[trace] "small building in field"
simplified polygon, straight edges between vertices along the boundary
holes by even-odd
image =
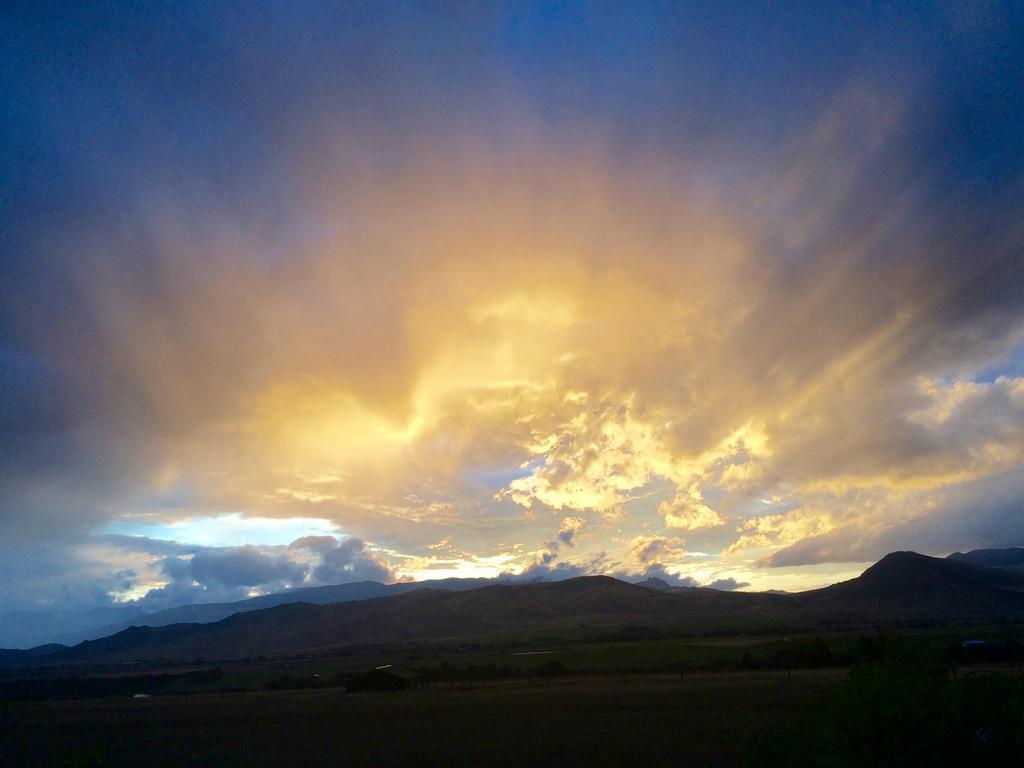
[[[373,691],[397,691],[415,688],[426,687],[425,680],[422,675],[416,672],[391,665],[385,665],[380,667],[353,675],[347,682],[347,688],[348,692]]]

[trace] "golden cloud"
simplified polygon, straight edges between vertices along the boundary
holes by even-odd
[[[488,543],[517,534],[543,544],[556,520],[582,521],[585,513],[636,530],[639,524],[708,534],[731,554],[784,547],[835,528],[843,499],[853,490],[892,500],[904,489],[928,490],[1021,465],[1024,391],[1020,379],[942,384],[939,374],[955,355],[919,360],[910,352],[934,331],[937,297],[912,301],[919,260],[877,273],[861,268],[894,223],[833,243],[821,234],[881,147],[896,117],[861,93],[874,110],[863,140],[851,141],[842,108],[811,133],[761,214],[701,191],[700,177],[669,170],[655,157],[618,158],[596,146],[569,152],[536,142],[511,148],[474,145],[421,147],[387,171],[354,161],[355,149],[325,164],[296,163],[302,210],[315,236],[298,239],[281,258],[253,258],[262,245],[220,209],[211,223],[165,210],[151,222],[154,251],[145,291],[131,275],[135,252],[105,232],[84,241],[89,265],[79,282],[99,321],[52,341],[96,406],[124,427],[123,458],[148,493],[186,483],[204,506],[270,516],[315,512],[372,541],[389,540],[421,552],[418,570],[432,567],[425,547],[464,527],[459,549],[503,568],[508,561]],[[765,496],[796,500],[791,511],[752,517],[748,505]],[[766,246],[821,248],[797,270]],[[893,503],[881,502],[864,516],[899,515]],[[816,160],[839,157],[822,179]],[[132,514],[131,497],[114,506],[122,516]],[[831,183],[833,192],[818,200],[812,191]],[[97,351],[87,359],[73,353],[81,345]]]

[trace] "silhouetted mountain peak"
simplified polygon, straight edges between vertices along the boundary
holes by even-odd
[[[643,581],[637,582],[637,586],[639,586],[660,591],[666,591],[672,589],[671,585],[661,578],[655,577],[650,577]]]
[[[976,612],[999,610],[1020,610],[1024,605],[1024,576],[1012,572],[978,566],[955,560],[932,557],[913,552],[901,551],[888,554],[857,578],[803,595],[803,599],[813,604],[834,604],[846,611],[852,611],[866,615],[904,615],[964,617]]]
[[[865,581],[897,580],[908,581],[915,581],[923,579],[954,579],[996,587],[1024,583],[1024,579],[1013,574],[954,558],[936,558],[909,551],[899,551],[888,554],[862,574],[861,579]]]
[[[930,562],[937,559],[911,551],[896,551],[886,555],[876,563],[865,570],[861,577],[863,579],[900,578],[915,574],[919,571],[930,567]]]
[[[892,552],[866,570],[859,579],[865,585],[895,588],[947,588],[954,585],[968,585],[997,589],[1024,586],[1024,578],[1012,573],[985,567],[953,559],[936,558],[909,551]]]

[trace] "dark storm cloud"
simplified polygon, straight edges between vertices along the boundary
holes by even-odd
[[[157,566],[162,576],[170,581],[167,585],[148,594],[140,603],[146,605],[159,601],[166,602],[169,594],[181,595],[187,593],[197,602],[226,599],[233,595],[244,597],[251,591],[272,592],[298,587],[372,580],[388,583],[394,581],[395,575],[390,565],[369,549],[362,540],[350,537],[340,541],[330,536],[308,536],[296,540],[286,547],[261,547],[250,545],[235,547],[193,547],[191,556],[172,555],[158,561]]]
[[[321,556],[339,547],[338,541],[335,537],[323,535],[324,536],[310,535],[295,540],[287,547],[291,550],[298,550],[305,549],[318,554]],[[359,542],[359,549],[362,550],[362,542]]]
[[[193,556],[189,562],[189,572],[193,579],[201,583],[211,583],[231,587],[254,587],[276,582],[301,582],[306,570],[300,565],[282,558],[267,554],[250,544],[241,547],[218,550],[202,551]]]
[[[286,546],[209,547],[137,536],[99,535],[82,539],[75,537],[16,547],[0,547],[0,603],[6,611],[51,612],[112,608],[152,610],[190,603],[220,602],[244,599],[254,593],[276,592],[301,587],[371,580],[389,583],[397,579],[390,565],[358,538],[340,540],[327,536],[303,537]],[[113,568],[110,563],[130,563],[131,567]],[[68,616],[68,628],[74,628],[73,616]],[[4,636],[0,631],[0,648]],[[147,587],[155,582],[162,586]]]
[[[129,589],[137,582],[138,572],[133,568],[118,567],[124,560],[111,561],[97,556],[82,546],[79,539],[51,539],[45,542],[12,546],[0,541],[0,613],[12,611],[62,611],[107,608],[115,605],[114,595]],[[0,632],[0,647],[3,647],[3,632]]]
[[[320,563],[313,572],[313,578],[322,583],[342,583],[367,580],[389,582],[395,578],[391,569],[385,562],[371,554],[362,540],[350,537],[337,546],[322,553]]]

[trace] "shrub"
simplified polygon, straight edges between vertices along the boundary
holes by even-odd
[[[1024,748],[1024,675],[955,676],[947,662],[924,644],[898,639],[887,640],[883,658],[855,666],[841,685],[806,710],[797,720],[760,737],[749,754],[748,764],[760,766],[818,766],[825,768],[940,766],[951,765],[1015,764]]]

